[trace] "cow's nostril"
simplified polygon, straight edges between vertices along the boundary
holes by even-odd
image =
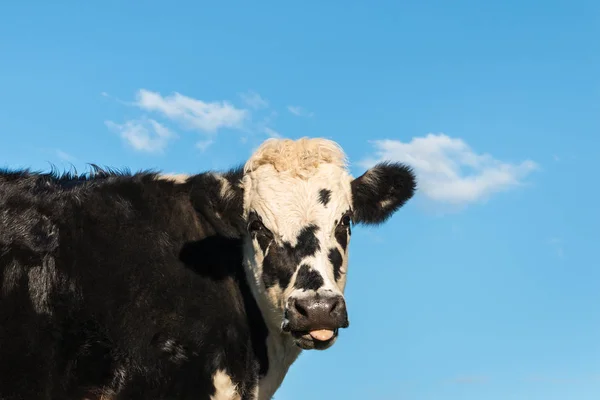
[[[337,311],[341,303],[342,302],[338,299],[334,300],[336,301],[333,301],[330,307],[329,313],[332,314]]]
[[[300,301],[296,300],[294,302],[294,306],[297,312],[303,316],[308,318],[308,314],[307,310],[304,305],[302,305]]]

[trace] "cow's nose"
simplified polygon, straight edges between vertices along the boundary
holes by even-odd
[[[288,317],[290,328],[296,331],[307,331],[319,329],[325,329],[334,330],[340,328],[346,328],[348,324],[347,312],[345,302],[342,296],[337,295],[325,297],[324,296],[316,297],[297,298],[292,300],[290,309],[288,311]]]

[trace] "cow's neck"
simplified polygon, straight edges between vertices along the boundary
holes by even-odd
[[[300,354],[301,350],[292,340],[289,336],[285,336],[277,332],[270,331],[267,341],[267,346],[269,365],[267,372],[259,381],[259,400],[266,400],[271,399],[274,394],[281,384],[287,373],[289,368]]]
[[[282,333],[280,327],[270,321],[274,320],[260,310],[267,306],[261,302],[260,297],[252,285],[253,279],[252,273],[248,268],[244,268],[244,281],[242,291],[246,293],[246,307],[251,327],[255,355],[260,366],[260,376],[258,394],[258,400],[270,400],[280,386],[290,367],[300,354],[301,350],[294,342],[290,336]]]

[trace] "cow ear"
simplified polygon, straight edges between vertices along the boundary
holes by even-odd
[[[369,169],[361,176],[353,180],[351,184],[353,201],[354,222],[358,224],[379,224],[384,222],[413,196],[416,189],[416,178],[411,168],[401,163],[382,162]]]
[[[231,238],[239,238],[244,229],[243,210],[243,190],[241,184],[241,180],[243,176],[243,169],[240,167],[224,173],[208,172],[193,176],[188,179],[186,184],[190,186],[190,195],[192,203],[197,213],[210,224],[217,234]]]

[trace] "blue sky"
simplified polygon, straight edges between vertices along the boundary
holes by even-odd
[[[356,228],[352,241],[347,292],[351,324],[330,351],[304,353],[293,367],[275,399],[538,400],[600,399],[600,264],[592,243],[600,243],[598,189],[600,125],[600,2],[589,0],[557,1],[389,1],[219,2],[23,1],[6,2],[0,6],[0,165],[48,170],[50,162],[64,168],[72,164],[83,170],[87,161],[115,167],[154,168],[170,172],[194,172],[240,164],[260,142],[271,136],[324,136],[338,141],[348,153],[355,174],[382,157],[414,163],[421,187],[419,194],[386,225],[376,229]]]

